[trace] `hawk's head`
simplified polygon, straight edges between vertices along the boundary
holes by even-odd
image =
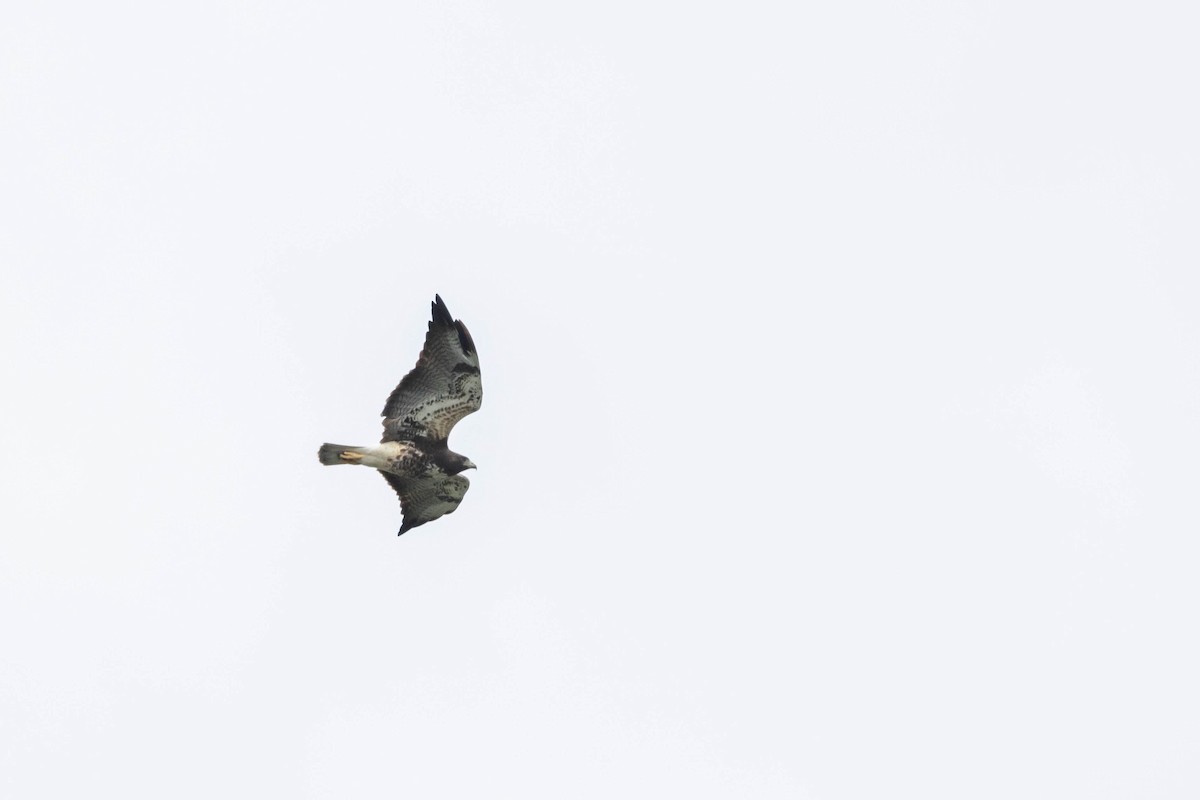
[[[439,465],[448,475],[455,475],[463,471],[476,468],[476,465],[463,455],[448,451],[443,458],[439,460]]]

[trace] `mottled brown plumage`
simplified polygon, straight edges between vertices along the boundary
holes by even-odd
[[[354,447],[326,444],[319,449],[320,462],[327,465],[353,463],[378,469],[400,498],[404,517],[399,534],[456,510],[469,486],[469,481],[458,473],[475,466],[465,457],[450,450],[446,439],[457,421],[480,408],[482,400],[481,378],[476,347],[464,323],[453,319],[441,297],[436,295],[424,345],[416,364],[391,393],[382,412],[384,431],[379,447]]]

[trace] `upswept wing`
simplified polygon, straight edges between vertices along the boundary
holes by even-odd
[[[469,486],[469,480],[461,475],[449,476],[438,474],[428,478],[405,478],[386,472],[380,472],[400,498],[403,514],[403,521],[398,536],[411,529],[453,512],[459,506]]]
[[[478,357],[473,340],[464,324],[454,320],[440,296],[435,296],[424,346],[416,365],[401,381],[389,397],[383,411],[385,432],[382,441],[394,441],[421,437],[444,441],[458,420],[481,408],[482,388]]]

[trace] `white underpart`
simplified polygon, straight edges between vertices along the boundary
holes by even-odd
[[[406,454],[417,450],[413,445],[401,442],[385,442],[369,450],[357,463],[372,468],[385,470],[393,460],[402,457]]]

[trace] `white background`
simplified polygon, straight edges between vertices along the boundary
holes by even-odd
[[[7,797],[413,797],[1190,798],[1200,795],[1200,660],[1197,656],[1200,388],[1196,14],[1184,3],[301,3],[10,3],[0,26],[0,353],[0,793]],[[400,510],[388,486],[365,470],[320,468],[318,444],[376,442],[383,399],[415,361],[435,291],[471,328],[482,358],[485,406],[457,427],[450,444],[480,465],[459,512],[396,539]]]

